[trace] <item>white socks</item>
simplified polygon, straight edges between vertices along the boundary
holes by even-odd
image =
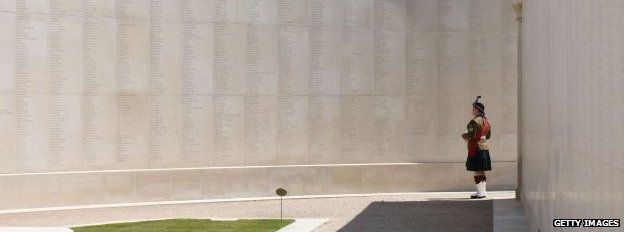
[[[486,181],[481,181],[483,182],[479,183],[481,185],[480,190],[481,188],[481,194],[479,195],[485,197],[487,195],[486,190]]]
[[[476,176],[474,177],[476,185],[476,193],[471,195],[471,198],[483,198],[487,196],[486,187],[486,177],[483,175],[479,175],[481,176]]]

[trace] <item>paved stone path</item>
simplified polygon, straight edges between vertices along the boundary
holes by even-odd
[[[514,196],[514,192],[488,192],[489,197],[484,200],[468,200],[470,193],[460,192],[450,193],[413,193],[398,195],[382,195],[347,197],[324,197],[320,198],[284,199],[284,218],[330,219],[314,231],[482,231],[491,231],[495,228],[506,228],[493,220],[499,218],[505,223],[516,223],[515,228],[522,228],[523,216],[509,216],[501,217],[493,216],[493,212],[507,212],[507,214],[518,214],[522,210],[495,210],[497,205],[514,209],[520,205],[509,204]],[[279,218],[279,200],[253,200],[249,201],[181,204],[123,207],[78,209],[70,210],[23,213],[0,214],[0,227],[9,226],[40,226],[51,227],[99,224],[115,222],[148,220],[172,218],[207,218],[216,219],[249,218]]]
[[[72,230],[67,228],[63,228],[43,227],[0,227],[0,232],[72,232]]]

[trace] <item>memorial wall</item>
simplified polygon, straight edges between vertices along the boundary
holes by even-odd
[[[511,189],[515,186],[516,148],[516,46],[517,28],[511,0],[0,0],[0,190],[0,209],[128,202],[270,196],[275,187],[288,187],[294,195],[373,192],[471,190],[471,174],[465,171],[466,145],[460,137],[470,117],[471,104],[476,95],[482,95],[492,127],[493,187]]]
[[[621,219],[624,214],[624,142],[624,90],[624,23],[624,1],[616,0],[588,1],[582,0],[525,0],[523,30],[522,125],[522,196],[531,231],[560,231],[553,227],[553,219]],[[622,228],[600,228],[606,231],[616,231]]]

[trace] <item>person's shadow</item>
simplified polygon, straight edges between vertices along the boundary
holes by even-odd
[[[393,232],[404,231],[451,231],[482,232],[493,231],[493,200],[451,199],[436,199],[428,201],[396,202],[373,202],[351,221],[338,231],[343,232],[389,231]]]

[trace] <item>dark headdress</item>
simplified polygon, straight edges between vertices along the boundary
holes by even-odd
[[[478,109],[481,115],[481,116],[485,116],[485,108],[483,104],[479,102],[478,102],[481,97],[482,96],[477,96],[473,104],[473,108]]]

